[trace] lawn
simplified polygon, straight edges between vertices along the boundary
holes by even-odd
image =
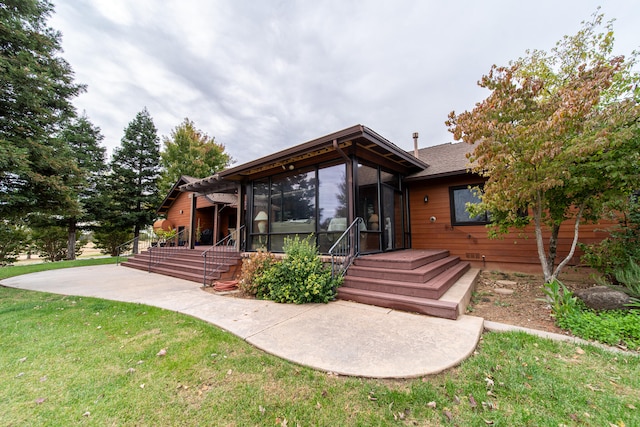
[[[0,280],[24,274],[57,269],[95,265],[112,264],[116,264],[116,257],[105,257],[103,258],[81,259],[70,261],[46,262],[33,263],[21,265],[7,266],[0,267]]]
[[[266,354],[219,328],[185,315],[142,305],[26,291],[0,287],[0,425],[125,425],[148,426],[166,425],[281,426],[380,426],[385,425],[458,426],[640,426],[640,357],[611,353],[588,346],[567,345],[516,333],[485,333],[477,352],[460,366],[435,376],[405,380],[378,380],[341,377],[311,370]]]

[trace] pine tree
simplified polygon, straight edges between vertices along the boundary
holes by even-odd
[[[111,198],[111,209],[114,216],[111,222],[122,229],[133,228],[134,237],[138,237],[142,228],[152,223],[155,217],[157,207],[159,203],[158,186],[160,167],[159,140],[157,130],[147,109],[144,108],[127,127],[120,147],[115,150],[111,163],[111,172],[109,178],[109,190]],[[138,252],[135,246],[133,252]]]
[[[53,11],[52,3],[44,0],[4,0],[0,6],[0,89],[0,200],[0,217],[7,219],[21,218],[32,212],[55,214],[78,209],[72,192],[65,180],[70,176],[78,173],[65,143],[55,137],[64,121],[76,114],[70,100],[85,89],[82,85],[74,83],[72,69],[60,55],[60,33],[47,26],[46,21]]]
[[[96,220],[100,215],[98,187],[99,181],[103,176],[107,168],[105,160],[106,148],[100,145],[103,138],[100,128],[92,124],[84,113],[82,116],[69,122],[61,133],[60,138],[67,143],[73,154],[74,160],[78,168],[78,175],[74,176],[69,184],[73,189],[80,208],[75,214],[65,216],[68,233],[67,259],[75,259],[76,249],[76,231],[78,222],[88,223]]]

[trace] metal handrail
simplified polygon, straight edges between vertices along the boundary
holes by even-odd
[[[126,242],[119,245],[116,249],[116,265],[120,265],[120,258],[123,257],[124,258],[138,253],[143,250],[147,249],[152,246],[152,241],[151,236],[145,235],[141,241],[140,238],[141,236],[134,237]]]
[[[162,241],[159,240],[151,244],[148,249],[149,255],[149,259],[148,268],[150,273],[151,267],[158,264],[164,260],[173,256],[180,251],[182,251],[188,248],[186,245],[187,241],[182,239],[187,235],[188,230],[186,228],[177,233],[176,235]]]
[[[364,221],[361,217],[357,217],[343,233],[337,241],[333,245],[328,252],[331,257],[331,268],[332,278],[336,278],[338,275],[343,276],[351,265],[356,257],[360,255],[360,242],[359,235],[361,230],[364,229]]]
[[[207,278],[218,272],[221,267],[225,265],[232,255],[237,253],[236,246],[240,244],[238,238],[245,227],[243,224],[239,229],[229,234],[214,244],[213,246],[202,252],[203,262],[203,286],[207,286]]]

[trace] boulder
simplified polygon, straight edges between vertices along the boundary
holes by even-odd
[[[626,293],[604,286],[597,286],[585,289],[574,292],[574,295],[583,301],[587,307],[597,310],[607,310],[628,309],[625,305],[631,303],[630,298]]]

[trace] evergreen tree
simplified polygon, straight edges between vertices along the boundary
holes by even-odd
[[[199,178],[205,178],[225,168],[231,163],[232,159],[225,151],[224,145],[217,143],[214,138],[209,136],[196,128],[193,122],[186,117],[183,122],[172,131],[170,137],[163,137],[164,149],[161,153],[161,162],[163,169],[159,186],[161,194],[166,194],[175,182],[183,175]]]
[[[75,259],[76,249],[76,231],[78,222],[88,223],[97,220],[100,214],[98,187],[99,181],[106,171],[107,167],[105,160],[106,149],[99,144],[103,139],[100,128],[93,125],[84,113],[80,118],[69,121],[61,133],[60,138],[67,143],[71,150],[78,169],[78,175],[74,176],[69,184],[74,191],[80,209],[74,214],[65,216],[64,220],[67,226],[68,238],[67,255],[68,259]]]
[[[60,33],[47,26],[46,21],[54,9],[52,4],[45,0],[5,0],[0,5],[0,101],[0,204],[0,217],[7,219],[21,218],[32,212],[57,214],[77,209],[76,202],[66,180],[70,176],[78,173],[74,162],[70,160],[70,152],[64,142],[55,137],[65,119],[75,114],[70,100],[84,90],[84,86],[74,83],[72,69],[60,55]]]
[[[115,150],[111,163],[111,171],[108,188],[111,199],[110,208],[115,216],[111,220],[111,224],[122,229],[133,228],[134,237],[138,237],[142,228],[153,222],[159,202],[158,189],[158,183],[160,168],[159,139],[157,135],[157,130],[147,109],[144,108],[127,127],[120,147]],[[134,254],[138,248],[134,246]]]

